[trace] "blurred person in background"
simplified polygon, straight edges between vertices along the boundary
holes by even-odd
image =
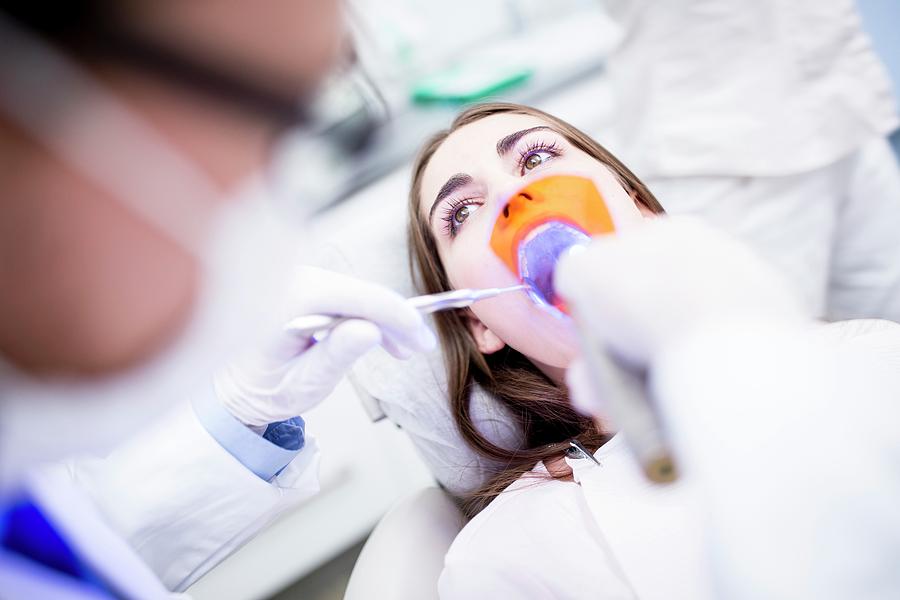
[[[382,342],[399,355],[430,346],[434,340],[417,313],[390,291],[318,270],[292,270],[298,240],[274,214],[263,170],[280,134],[304,121],[303,107],[338,57],[344,42],[339,3],[315,0],[221,1],[198,3],[100,0],[63,3],[5,1],[0,12],[0,178],[4,192],[0,208],[0,584],[3,598],[153,598],[184,589],[285,509],[317,492],[317,452],[299,414],[324,398],[357,356]],[[280,327],[292,315],[328,311],[359,317],[340,326],[322,343],[284,337]],[[45,468],[34,465],[75,453],[96,453]]]
[[[684,0],[662,3],[639,0],[607,0],[608,13],[624,28],[624,41],[608,59],[609,72],[617,100],[615,149],[650,186],[672,214],[696,214],[744,239],[785,272],[803,296],[811,314],[830,319],[877,317],[900,320],[900,240],[894,231],[900,220],[900,169],[886,137],[899,126],[889,78],[864,32],[853,0],[824,0],[744,2],[736,0]]]

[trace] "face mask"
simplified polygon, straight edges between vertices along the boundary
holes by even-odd
[[[13,39],[23,52],[4,52],[0,65],[4,86],[0,93],[0,110],[80,174],[106,190],[122,204],[194,255],[202,267],[203,279],[190,320],[178,339],[143,365],[103,379],[33,378],[0,363],[0,483],[12,481],[26,466],[80,452],[102,453],[193,393],[211,393],[211,371],[239,350],[259,341],[281,324],[272,305],[287,282],[286,272],[296,255],[295,235],[274,218],[270,206],[272,199],[261,179],[248,180],[231,199],[223,200],[207,177],[149,127],[59,55],[16,30],[0,27],[5,44]],[[51,126],[41,99],[53,95],[76,100],[79,113],[67,121],[68,129]],[[221,209],[211,224],[205,208],[212,197]]]
[[[489,242],[493,251],[521,282],[530,285],[529,295],[534,302],[559,314],[568,313],[564,303],[555,293],[552,284],[555,266],[561,256],[574,248],[586,246],[593,235],[611,233],[615,229],[607,206],[593,181],[584,177],[555,175],[534,181],[514,194],[497,218]]]

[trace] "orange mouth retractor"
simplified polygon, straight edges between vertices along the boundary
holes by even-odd
[[[539,304],[552,306],[563,312],[567,312],[564,303],[553,291],[552,278],[558,258],[572,247],[586,245],[593,235],[611,233],[615,229],[608,208],[592,179],[578,176],[554,175],[531,183],[513,195],[497,218],[490,240],[492,250],[520,281],[532,287],[531,297]]]

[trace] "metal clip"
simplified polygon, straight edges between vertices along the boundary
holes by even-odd
[[[597,466],[601,466],[599,461],[576,439],[573,439],[569,441],[570,448],[566,452],[567,457],[575,459],[588,459],[595,463]]]

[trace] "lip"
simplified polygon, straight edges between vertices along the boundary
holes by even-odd
[[[580,228],[562,220],[553,220],[537,224],[524,234],[516,249],[518,278],[530,286],[528,293],[532,300],[537,304],[563,313],[567,313],[564,301],[557,295],[553,287],[553,276],[558,259],[574,246],[584,246],[590,242],[590,236]]]

